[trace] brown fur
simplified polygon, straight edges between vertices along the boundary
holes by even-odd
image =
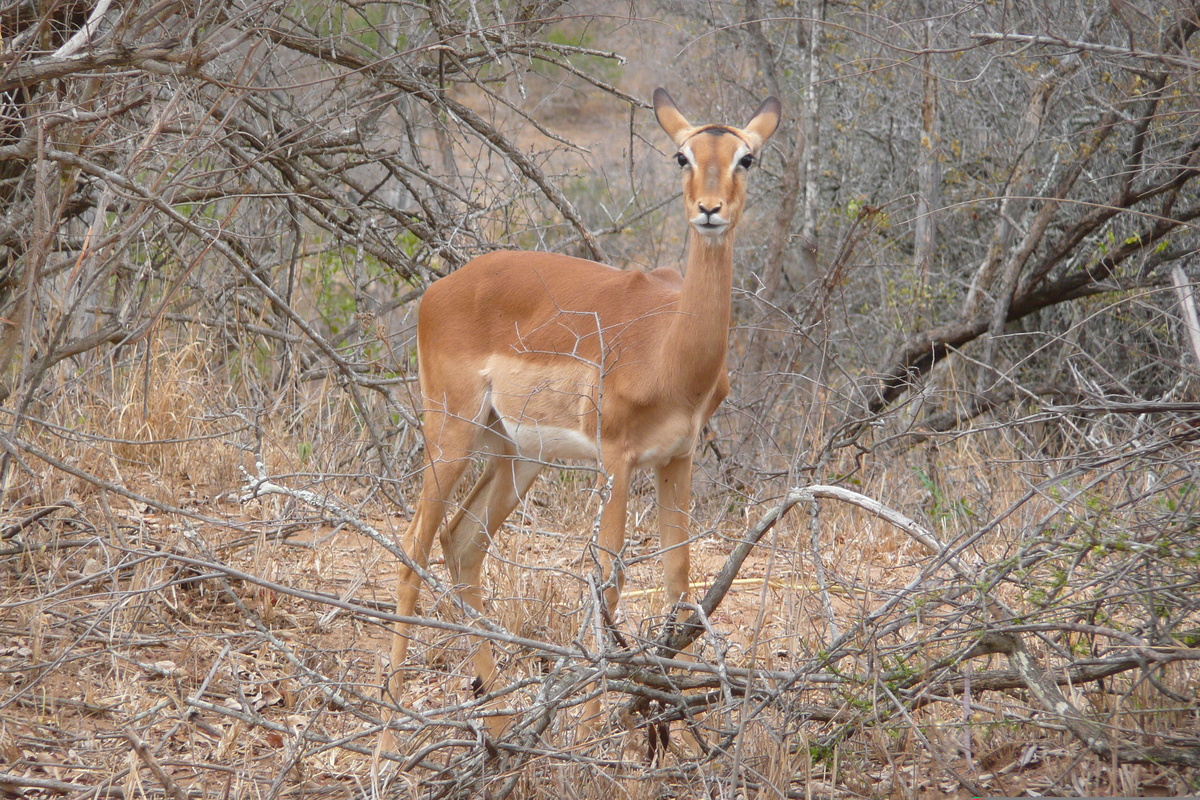
[[[488,543],[547,462],[556,458],[593,458],[611,480],[611,492],[601,517],[599,539],[602,573],[610,578],[613,558],[623,546],[630,475],[635,468],[655,468],[667,594],[671,604],[687,599],[689,575],[687,532],[692,456],[699,431],[729,391],[726,361],[732,282],[732,238],[745,202],[747,171],[737,162],[747,154],[755,155],[779,123],[780,103],[769,97],[745,129],[691,126],[661,88],[654,93],[656,117],[690,162],[683,170],[684,204],[691,227],[686,276],[668,268],[641,273],[545,252],[498,252],[480,257],[429,287],[419,309],[418,353],[425,417],[427,467],[419,502],[403,542],[408,555],[426,565],[434,536],[447,511],[452,492],[473,454],[488,453],[486,470],[440,535],[448,569],[467,603],[482,611],[481,568]],[[397,614],[412,615],[419,589],[416,575],[402,564],[397,585]],[[397,696],[408,645],[406,625],[397,625],[392,650],[393,696]],[[484,688],[491,688],[497,674],[490,644],[480,642],[473,663]],[[616,608],[621,582],[619,573],[604,592],[609,609]],[[724,223],[703,230],[703,222]]]

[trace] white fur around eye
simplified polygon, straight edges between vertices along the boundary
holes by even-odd
[[[748,167],[742,165],[742,160],[748,156],[750,156],[753,160],[753,154],[749,147],[745,145],[741,145],[738,149],[735,154],[733,161],[733,169],[736,170],[740,166],[748,169]]]

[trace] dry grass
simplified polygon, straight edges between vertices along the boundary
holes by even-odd
[[[0,607],[0,753],[7,763],[1,783],[16,795],[202,796],[361,795],[381,790],[398,797],[477,796],[484,788],[526,798],[735,796],[824,796],[903,797],[1042,794],[1137,795],[1195,792],[1194,769],[1108,761],[1087,752],[1024,688],[986,689],[1009,666],[999,653],[942,666],[1000,620],[986,610],[982,588],[966,591],[944,567],[915,582],[932,554],[903,531],[857,508],[834,502],[798,506],[762,539],[694,651],[703,666],[766,670],[743,696],[740,678],[713,686],[713,703],[692,722],[707,754],[674,721],[671,752],[652,765],[646,762],[646,728],[627,730],[614,719],[598,737],[578,736],[578,705],[589,688],[587,662],[505,644],[502,664],[515,688],[496,702],[522,711],[546,706],[548,687],[564,692],[540,735],[531,736],[527,715],[500,752],[480,744],[478,703],[469,691],[469,639],[453,630],[420,629],[405,698],[397,763],[376,752],[387,635],[370,611],[390,604],[394,560],[373,541],[292,498],[276,495],[245,505],[230,502],[257,458],[282,483],[336,496],[387,538],[399,535],[405,520],[364,473],[336,473],[349,442],[363,453],[353,411],[317,392],[286,423],[317,438],[288,434],[280,420],[229,409],[202,348],[157,344],[148,362],[65,385],[32,443],[76,472],[69,474],[29,455],[11,485],[3,518],[5,573]],[[999,518],[961,557],[999,581],[986,592],[1021,613],[1028,645],[1048,669],[1119,656],[1130,640],[1152,642],[1147,625],[1171,626],[1176,655],[1196,652],[1184,633],[1200,628],[1186,570],[1196,562],[1188,469],[1167,457],[1097,464],[1033,462],[1002,429],[909,451],[878,449],[855,476],[857,490],[921,521],[945,544],[955,544]],[[562,646],[595,646],[584,624],[588,563],[582,547],[598,508],[590,472],[549,473],[507,528],[488,569],[492,618],[516,636]],[[1182,658],[1063,687],[1072,704],[1124,741],[1182,747],[1198,739],[1196,661]],[[651,496],[640,491],[632,503],[623,629],[634,647],[657,637],[663,613]],[[772,503],[731,504],[729,494],[711,486],[698,499],[694,568],[699,596],[745,531]],[[463,619],[451,602],[425,594],[424,611],[451,623]],[[629,699],[610,676],[605,706],[615,712]],[[359,611],[338,609],[295,590],[352,601]],[[878,610],[899,593],[905,597],[885,614]],[[979,688],[962,690],[968,672]]]

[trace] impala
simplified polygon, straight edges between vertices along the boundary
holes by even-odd
[[[780,120],[781,106],[775,97],[766,98],[745,128],[690,124],[661,87],[652,95],[656,119],[677,147],[689,237],[685,274],[668,267],[642,273],[546,252],[495,252],[477,258],[430,286],[420,304],[417,338],[420,386],[424,403],[425,469],[421,494],[403,541],[406,554],[424,568],[457,484],[474,456],[487,459],[482,474],[440,534],[447,569],[466,603],[482,612],[481,570],[489,542],[549,461],[586,459],[597,463],[611,486],[600,519],[597,550],[607,611],[615,611],[624,579],[612,566],[623,546],[631,475],[636,468],[654,468],[657,478],[657,506],[668,604],[687,601],[689,590],[688,522],[693,453],[699,432],[729,391],[726,358],[731,309],[733,234],[743,214],[749,169]],[[498,675],[491,643],[483,639],[472,653],[477,686],[489,691]],[[411,568],[399,567],[396,614],[410,617],[417,601],[420,580]],[[390,689],[398,700],[409,641],[406,624],[395,625]]]

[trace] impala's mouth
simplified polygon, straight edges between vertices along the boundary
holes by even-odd
[[[692,220],[692,226],[700,233],[706,235],[716,235],[725,231],[729,226],[729,222],[716,218],[711,218],[705,219],[701,216]]]

